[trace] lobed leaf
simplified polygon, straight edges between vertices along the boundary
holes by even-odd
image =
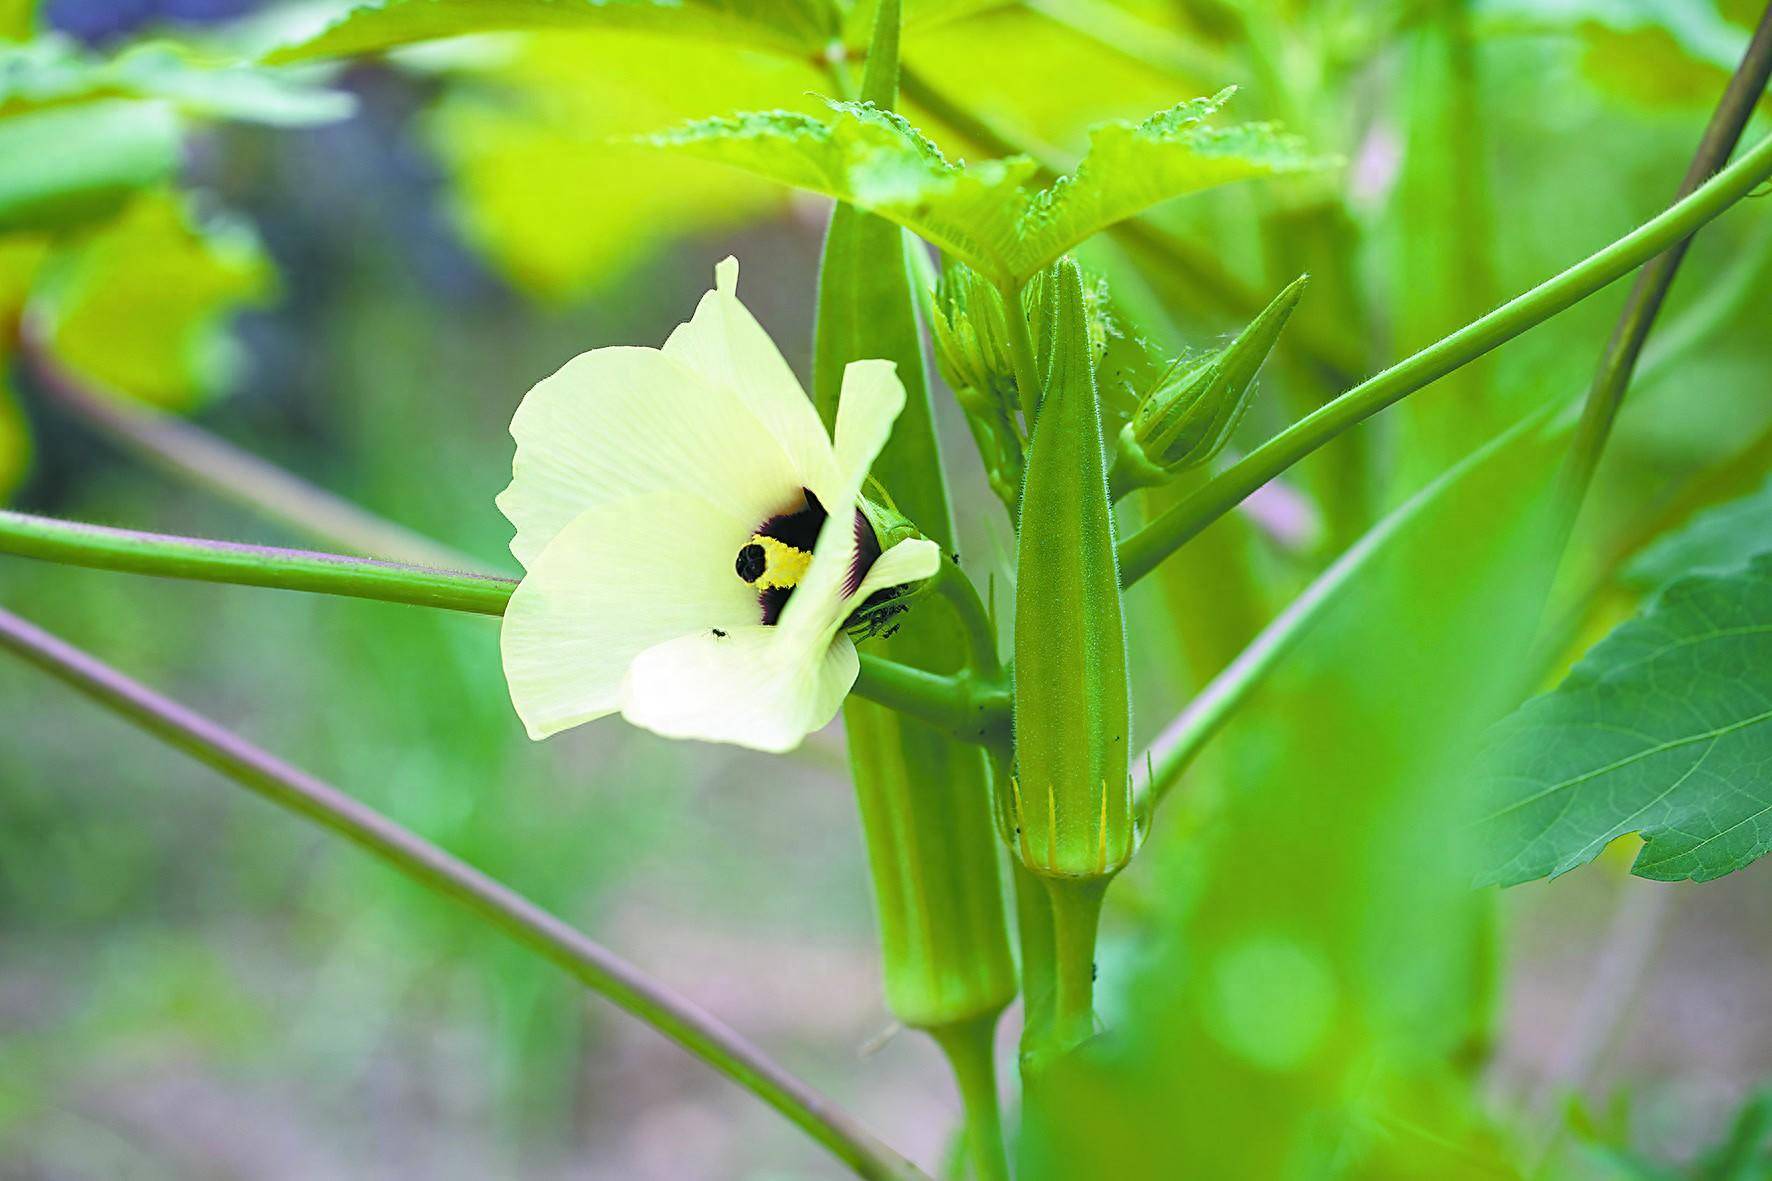
[[[264,59],[271,64],[375,53],[418,43],[467,35],[547,29],[586,29],[658,31],[798,55],[820,54],[839,32],[836,10],[828,0],[378,0],[357,7],[312,38],[274,51]]]
[[[645,139],[654,145],[727,164],[779,182],[837,198],[892,219],[1001,284],[1019,284],[1094,233],[1164,201],[1232,181],[1318,166],[1297,140],[1264,123],[1217,130],[1204,123],[1233,93],[1228,89],[1213,97],[1187,101],[1138,123],[1115,122],[1094,129],[1089,150],[1074,172],[1044,191],[1031,188],[1036,163],[1022,156],[971,164],[953,162],[903,118],[862,103],[832,102],[828,121],[782,111],[757,112],[699,122]]]
[[[1528,702],[1493,729],[1486,754],[1486,792],[1493,809],[1477,824],[1486,883],[1512,884],[1565,872],[1592,860],[1612,839],[1638,832],[1645,841],[1632,872],[1656,880],[1710,880],[1744,867],[1772,848],[1772,553],[1762,553],[1746,566],[1688,577],[1672,584],[1638,617],[1625,623],[1594,648],[1556,690]]]

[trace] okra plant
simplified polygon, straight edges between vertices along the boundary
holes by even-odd
[[[323,826],[495,926],[773,1107],[849,1173],[866,1178],[1762,1177],[1768,1161],[1766,1103],[1751,1098],[1689,1173],[1651,1162],[1631,1132],[1566,1101],[1592,1078],[1548,1075],[1532,1100],[1507,1084],[1499,887],[1559,876],[1627,844],[1637,879],[1708,882],[1772,852],[1772,411],[1765,406],[1766,188],[1772,17],[1738,4],[1623,15],[1597,2],[1549,15],[1517,4],[945,3],[938,0],[374,0],[311,28],[292,14],[191,40],[84,49],[15,3],[0,20],[0,351],[16,381],[0,392],[0,489],[25,488],[38,399],[324,549],[279,549],[0,510],[0,553],[70,566],[343,596],[498,618],[476,640],[502,667],[467,693],[535,743],[504,761],[534,765],[581,725],[760,751],[749,806],[768,814],[770,774],[837,722],[873,899],[880,985],[891,1019],[940,1053],[956,1119],[904,1152],[730,1029],[522,895],[343,792],[4,610],[0,645],[249,789]],[[646,275],[665,241],[751,219],[793,189],[820,220],[817,265],[798,289],[742,234],[670,334],[544,359],[552,375],[483,391],[512,409],[510,480],[496,495],[517,569],[503,575],[217,440],[189,421],[238,369],[226,316],[276,289],[257,236],[179,167],[187,144],[233,149],[348,119],[364,76],[416,86],[468,239],[532,295],[566,297],[597,267]],[[1493,244],[1532,218],[1498,169],[1487,105],[1573,43],[1591,84],[1701,104],[1676,122],[1689,166],[1631,220],[1565,237],[1527,276]],[[765,324],[793,303],[813,310],[809,342]],[[415,445],[400,463],[457,484],[444,456]],[[1730,407],[1709,433],[1679,422],[1712,395]],[[1659,315],[1693,241],[1689,298]],[[1150,91],[1168,96],[1139,118],[1110,115]],[[1579,202],[1566,162],[1548,199]]]

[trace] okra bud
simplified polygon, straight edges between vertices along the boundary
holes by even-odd
[[[1003,807],[1016,854],[1032,872],[1051,879],[1106,879],[1127,863],[1136,844],[1129,773],[1130,704],[1124,619],[1085,293],[1079,268],[1068,257],[1054,267],[1045,283],[1054,297],[1048,384],[1028,455],[1021,505],[1016,596],[1014,723],[1016,766]]]
[[[1278,294],[1263,311],[1226,348],[1186,362],[1178,362],[1144,398],[1120,434],[1109,485],[1116,499],[1139,487],[1158,485],[1179,472],[1206,464],[1222,450],[1253,401],[1255,377],[1304,291],[1309,277],[1301,276]]]

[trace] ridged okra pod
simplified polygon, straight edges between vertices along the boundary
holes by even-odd
[[[1130,706],[1125,627],[1098,399],[1081,274],[1075,262],[1067,258],[1055,266],[1047,384],[1030,443],[1020,510],[1016,599],[1014,712],[1015,772],[1000,803],[1014,852],[1029,871],[1044,880],[1052,899],[1058,977],[1053,1036],[1059,1048],[1085,1039],[1091,1031],[1092,961],[1096,921],[1105,884],[1131,858],[1136,841],[1129,774]]]

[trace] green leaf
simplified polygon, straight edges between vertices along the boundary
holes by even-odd
[[[127,395],[167,409],[188,409],[219,390],[232,373],[234,357],[226,328],[230,316],[242,307],[265,303],[275,291],[275,275],[251,231],[237,222],[197,219],[180,196],[165,191],[143,195],[115,221],[62,251],[33,301],[33,313],[41,315],[57,358],[75,373]]]
[[[65,37],[49,36],[14,45],[0,44],[0,114],[102,98],[166,99],[183,113],[251,121],[280,126],[311,126],[347,117],[355,107],[351,96],[290,77],[285,73],[227,61],[204,61],[188,49],[169,42],[143,43],[110,58],[95,55]]]
[[[1742,868],[1772,848],[1772,616],[1772,554],[1762,554],[1746,567],[1684,579],[1667,588],[1643,614],[1619,627],[1588,654],[1557,690],[1528,702],[1494,729],[1486,752],[1488,813],[1478,824],[1484,883],[1513,884],[1568,871],[1588,862],[1617,837],[1639,832],[1646,842],[1632,871],[1656,880],[1710,880]]]
[[[824,0],[505,0],[380,0],[357,8],[311,39],[273,51],[265,60],[270,64],[379,52],[416,43],[473,34],[549,29],[648,30],[766,49],[801,56],[822,52],[839,31],[835,7]]]
[[[792,103],[820,80],[810,65],[771,55],[642,33],[612,32],[527,38],[501,57],[453,72],[448,93],[427,119],[428,138],[453,179],[452,210],[469,238],[518,286],[534,295],[561,300],[618,281],[665,244],[696,233],[726,231],[782,206],[783,194],[774,186],[695,159],[673,157],[616,139],[751,103]]]
[[[120,100],[107,100],[68,107],[57,107],[0,120],[0,232],[63,228],[114,213],[135,191],[161,183],[173,174],[179,159],[180,131],[176,115],[163,103]]]
[[[828,121],[780,110],[707,120],[646,138],[648,143],[731,165],[787,184],[843,200],[898,222],[1000,284],[1018,284],[1094,233],[1163,201],[1240,179],[1315,167],[1298,140],[1265,123],[1217,130],[1204,124],[1233,93],[1228,89],[1213,97],[1187,101],[1138,123],[1114,122],[1094,129],[1089,150],[1074,172],[1043,191],[1029,187],[1037,166],[1024,156],[971,164],[953,162],[903,118],[861,103],[832,102]]]
[[[1627,580],[1646,589],[1658,589],[1680,577],[1697,572],[1720,572],[1742,565],[1767,548],[1768,538],[1772,538],[1772,479],[1748,496],[1711,507],[1693,517],[1685,526],[1656,540],[1631,561],[1624,574]]]

